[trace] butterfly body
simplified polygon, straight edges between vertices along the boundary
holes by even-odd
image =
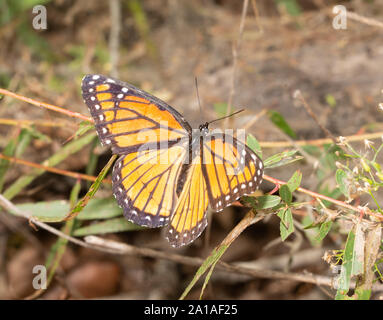
[[[190,243],[200,235],[207,225],[206,213],[209,205],[215,211],[221,211],[244,194],[251,194],[257,189],[262,180],[263,172],[263,163],[254,152],[232,135],[215,130],[210,130],[208,121],[194,131],[181,114],[161,100],[131,85],[118,80],[99,75],[87,75],[83,80],[82,87],[83,97],[95,121],[95,126],[102,144],[111,146],[112,152],[120,155],[113,168],[112,179],[113,193],[123,210],[126,218],[136,224],[149,227],[158,227],[167,226],[166,236],[171,244],[176,247]]]

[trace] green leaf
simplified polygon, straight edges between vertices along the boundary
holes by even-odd
[[[55,201],[42,202],[28,203],[17,205],[17,208],[23,211],[26,211],[30,213],[41,221],[46,222],[62,221],[70,209],[70,204],[65,200],[53,200]],[[78,220],[83,220],[106,219],[117,217],[122,215],[122,209],[117,204],[113,197],[107,198],[91,199],[88,204],[84,209],[77,217]]]
[[[294,227],[292,213],[290,208],[285,209],[284,207],[283,209],[279,210],[278,214],[277,214],[281,221],[280,222],[280,233],[282,241],[285,241],[290,234],[294,232]]]
[[[293,156],[299,151],[297,150],[290,150],[292,151],[287,151],[280,153],[274,155],[268,158],[264,161],[264,167],[267,168],[274,168],[286,165],[302,159],[304,158],[301,156]]]
[[[16,149],[14,154],[16,158],[22,157],[21,156],[29,145],[32,140],[32,135],[29,129],[23,128],[25,129],[22,129],[18,137],[18,140]]]
[[[214,267],[224,253],[228,247],[227,245],[220,245],[219,247],[214,249],[208,258],[207,257],[201,266],[200,266],[192,280],[184,291],[179,299],[183,300],[190,291],[195,284],[200,278],[209,268]],[[210,274],[211,276],[211,271]]]
[[[349,296],[347,294],[349,290],[352,277],[359,274],[363,273],[364,257],[364,234],[362,230],[361,223],[357,223],[351,230],[348,235],[345,247],[342,266],[341,267],[341,272],[339,278],[339,286],[336,295],[335,299],[342,300],[349,299]]]
[[[347,175],[342,169],[338,169],[336,172],[336,181],[339,187],[339,189],[348,199],[349,197],[349,189],[347,185]]]
[[[78,220],[86,220],[103,219],[107,219],[120,216],[122,215],[123,211],[118,205],[114,197],[109,197],[107,198],[94,198],[90,200],[85,208],[81,212],[77,217]]]
[[[283,132],[289,136],[294,139],[296,138],[296,134],[288,124],[282,115],[278,112],[274,110],[269,110],[267,113],[267,114],[269,118],[276,127],[277,127]]]
[[[273,195],[262,195],[264,196],[255,197],[243,196],[241,199],[244,203],[250,205],[254,210],[267,209],[272,208],[276,206],[280,203],[281,199],[279,196]]]
[[[21,204],[17,205],[16,207],[21,210],[29,213],[38,219],[43,222],[49,222],[59,220],[63,218],[70,208],[68,201],[64,200],[54,200],[56,201],[42,202],[29,203]]]
[[[279,190],[279,193],[282,199],[286,204],[290,205],[292,201],[292,194],[288,186],[286,185],[282,185]]]
[[[252,134],[248,134],[247,139],[247,144],[251,150],[255,152],[259,157],[261,160],[262,158],[262,151],[260,145],[258,141]]]
[[[290,192],[294,192],[300,185],[302,178],[302,174],[298,169],[289,180],[287,183],[288,189],[289,187]]]
[[[75,230],[73,234],[75,236],[82,236],[100,234],[113,233],[127,231],[132,231],[145,229],[146,228],[133,224],[123,217],[119,218],[116,218],[92,224],[88,226],[82,227]]]
[[[314,241],[316,244],[320,243],[324,239],[331,229],[333,224],[333,222],[331,221],[326,221],[320,225],[319,231],[317,235],[314,240]]]

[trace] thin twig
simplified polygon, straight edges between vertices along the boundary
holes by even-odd
[[[68,121],[63,121],[57,122],[41,120],[29,120],[13,119],[9,119],[1,118],[0,120],[0,124],[2,125],[19,126],[24,127],[28,127],[32,125],[46,127],[62,127],[66,128],[71,127],[75,128],[78,127],[76,124]]]
[[[110,12],[110,30],[109,49],[110,53],[111,73],[112,76],[118,78],[118,72],[119,50],[120,41],[121,19],[121,7],[120,0],[109,0]]]
[[[54,111],[59,112],[73,118],[78,118],[85,121],[94,122],[92,118],[91,117],[87,117],[77,112],[73,112],[63,108],[46,103],[41,102],[30,98],[25,97],[9,91],[5,89],[0,88],[0,94],[3,94],[31,104],[39,107],[48,109]]]
[[[352,20],[353,20],[372,26],[383,28],[383,22],[379,21],[378,20],[362,16],[354,12],[351,12],[347,11],[347,18],[349,18]]]
[[[79,173],[65,170],[47,166],[32,162],[13,157],[11,157],[4,155],[0,153],[0,159],[3,159],[11,162],[35,168],[42,169],[49,172],[55,173],[61,175],[68,176],[76,179],[80,179],[90,181],[94,181],[98,178],[97,177]],[[103,182],[106,183],[111,183],[111,179],[104,179]]]
[[[226,113],[227,117],[231,112],[231,109],[234,95],[235,91],[235,84],[236,72],[238,60],[238,53],[240,49],[241,42],[244,29],[245,22],[247,10],[248,10],[248,5],[249,1],[248,0],[244,0],[243,5],[240,24],[239,30],[239,34],[236,42],[234,43],[232,51],[233,58],[233,62],[231,75],[230,88],[228,101]],[[226,125],[228,120],[225,121]]]
[[[382,130],[381,132],[362,134],[358,134],[354,135],[346,136],[345,137],[348,142],[353,142],[362,141],[366,139],[370,140],[377,139],[381,139],[383,136]],[[310,145],[316,146],[320,146],[326,144],[330,144],[334,141],[330,138],[322,138],[324,139],[304,140],[300,140],[294,141],[294,144],[301,146]],[[287,141],[265,141],[260,143],[261,148],[285,148],[293,145],[292,143]]]
[[[252,5],[256,20],[256,23],[259,29],[259,32],[262,33],[264,32],[263,28],[260,22],[259,12],[256,4],[256,0],[251,0]]]

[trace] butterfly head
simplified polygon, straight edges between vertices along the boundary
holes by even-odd
[[[205,123],[200,125],[199,128],[199,129],[202,134],[208,134],[209,132],[208,125],[209,127],[209,122],[205,122]]]

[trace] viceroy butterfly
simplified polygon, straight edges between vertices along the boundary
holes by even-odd
[[[119,205],[123,208],[125,217],[132,222],[141,226],[154,227],[168,226],[166,236],[172,246],[178,247],[191,243],[200,235],[207,225],[207,212],[208,204],[215,211],[221,211],[242,196],[253,193],[260,185],[263,175],[263,162],[251,149],[231,135],[221,133],[213,134],[208,128],[209,123],[204,124],[194,131],[181,114],[161,100],[127,83],[100,75],[86,75],[82,81],[82,95],[95,121],[95,126],[102,144],[111,146],[113,153],[121,155],[114,165],[112,176],[113,193]]]

